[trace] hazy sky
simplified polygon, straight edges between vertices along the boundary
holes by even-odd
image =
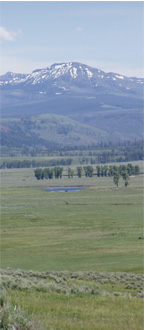
[[[38,68],[46,67],[54,63],[76,61],[87,64],[107,72],[111,71],[130,76],[134,76],[143,77],[144,45],[143,46],[144,38],[143,34],[144,30],[144,1],[21,1],[1,1],[0,5],[1,9],[0,45],[1,47],[1,75],[9,71],[25,73],[29,73]]]

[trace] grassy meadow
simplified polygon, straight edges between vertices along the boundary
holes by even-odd
[[[31,319],[34,329],[68,329],[129,330],[143,329],[143,301],[142,296],[143,282],[143,175],[130,177],[129,187],[125,188],[123,180],[120,178],[118,190],[113,183],[113,178],[99,178],[95,176],[91,178],[67,178],[48,180],[36,180],[33,169],[1,170],[1,259],[2,277],[6,292],[6,298],[12,306],[20,306],[24,311],[27,317]],[[48,192],[44,190],[51,186],[85,186],[84,190],[73,192]],[[136,162],[139,166],[143,171],[143,162]],[[26,324],[23,329],[27,329]]]

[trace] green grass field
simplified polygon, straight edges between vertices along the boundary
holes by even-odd
[[[36,181],[33,169],[1,170],[1,179],[2,183],[1,194],[1,230],[2,234],[1,241],[1,268],[8,272],[8,267],[14,270],[48,272],[84,272],[84,282],[73,282],[79,287],[86,285],[85,278],[87,272],[100,273],[104,272],[118,274],[132,274],[136,284],[136,277],[143,273],[143,175],[131,177],[129,186],[125,189],[123,180],[119,180],[119,189],[115,188],[112,178],[77,178],[69,179],[65,177],[58,179]],[[136,295],[133,288],[123,289],[120,281],[117,287],[112,288],[112,281],[107,284],[103,283],[98,295],[78,291],[73,295],[68,292],[49,292],[35,289],[26,291],[11,285],[7,292],[9,299],[13,305],[18,304],[24,309],[26,314],[38,324],[38,318],[41,324],[38,329],[67,329],[130,330],[143,329],[143,300],[138,296],[142,291],[138,290]],[[77,192],[46,192],[45,188],[52,186],[72,186],[85,186],[85,189]],[[121,295],[121,297],[113,295],[117,292],[128,292],[131,296]],[[87,288],[92,286],[92,280],[88,280]],[[103,295],[104,290],[109,295]]]
[[[93,329],[110,330],[115,329],[124,330],[128,329],[139,330],[143,329],[143,294],[139,292],[143,289],[143,275],[138,275],[123,273],[108,273],[104,272],[100,273],[92,272],[50,272],[14,271],[11,268],[7,271],[2,271],[3,282],[7,288],[7,293],[9,300],[15,311],[15,316],[18,322],[18,311],[19,317],[25,326],[23,329],[32,329],[32,327],[27,327],[29,323],[26,319],[27,315],[27,320],[31,319],[31,325],[33,325],[33,329],[75,329],[77,330],[82,329],[86,330]],[[21,307],[25,310],[25,318],[20,310],[17,309]]]

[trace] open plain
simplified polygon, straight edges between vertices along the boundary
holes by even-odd
[[[2,278],[6,291],[7,297],[13,306],[20,306],[24,311],[26,315],[34,324],[34,329],[79,329],[88,330],[92,329],[105,330],[139,330],[143,329],[143,185],[143,174],[130,177],[129,186],[125,189],[123,180],[120,178],[118,190],[114,185],[112,177],[70,178],[66,176],[61,179],[43,180],[36,180],[33,169],[6,169],[1,171],[1,202],[2,206],[1,215],[1,258]],[[44,190],[51,186],[84,186],[84,189],[76,192],[48,192]],[[143,162],[136,162],[140,167],[143,172]]]

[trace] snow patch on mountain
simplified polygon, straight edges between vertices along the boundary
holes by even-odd
[[[56,79],[62,75],[63,75],[67,73],[68,73],[69,69],[73,68],[72,67],[72,63],[66,63],[61,64],[56,64],[55,66],[55,64],[50,67],[48,71],[49,71],[48,73],[55,79]]]
[[[124,80],[124,77],[120,75],[115,75],[116,78]]]
[[[74,79],[78,76],[77,72],[77,68],[73,67],[75,68],[71,68],[70,71],[70,73],[73,79],[74,77]]]
[[[86,72],[87,72],[88,78],[92,78],[93,74],[88,68],[85,68]]]

